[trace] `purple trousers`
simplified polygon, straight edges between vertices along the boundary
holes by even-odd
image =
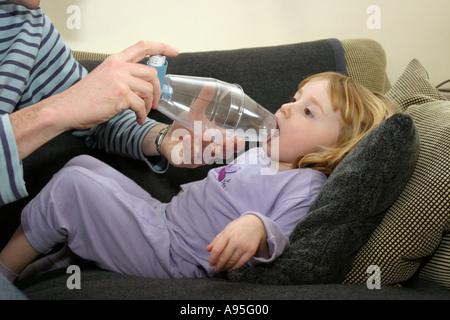
[[[22,225],[26,236],[32,246],[40,253],[46,253],[59,243],[66,243],[73,252],[82,258],[94,262],[101,268],[121,273],[147,277],[160,278],[205,277],[206,273],[199,267],[181,258],[172,251],[170,245],[170,238],[164,214],[167,205],[155,199],[133,181],[97,159],[87,156],[80,156],[71,160],[24,209],[22,215]]]

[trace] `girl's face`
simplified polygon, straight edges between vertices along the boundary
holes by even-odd
[[[285,168],[291,168],[292,164],[297,158],[313,152],[318,152],[322,151],[321,146],[330,147],[336,143],[339,135],[340,129],[344,124],[339,111],[333,111],[331,101],[327,89],[328,81],[316,79],[305,84],[294,96],[294,102],[284,104],[275,114],[278,122],[279,136],[273,138],[263,145],[267,153],[273,158],[278,158],[281,170],[283,163]],[[275,148],[277,141],[279,145],[278,156],[273,153],[278,151],[270,149]]]

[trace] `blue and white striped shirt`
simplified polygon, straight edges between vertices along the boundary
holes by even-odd
[[[0,1],[0,206],[27,196],[22,167],[12,127],[9,118],[9,114],[17,110],[36,103],[55,94],[62,92],[87,75],[87,71],[72,57],[71,52],[51,22],[40,9],[29,10],[22,6],[12,4],[6,1]],[[150,119],[142,126],[136,122],[136,114],[128,109],[106,123],[87,130],[75,132],[77,135],[86,137],[86,142],[90,147],[102,149],[107,152],[142,160],[147,162],[152,169],[158,172],[164,172],[168,164],[164,158],[157,165],[152,165],[142,152],[142,144],[145,135],[157,122]]]

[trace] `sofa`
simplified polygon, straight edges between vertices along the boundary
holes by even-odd
[[[274,113],[294,93],[299,83],[309,75],[325,71],[336,71],[347,75],[374,91],[385,93],[393,102],[397,113],[372,131],[339,165],[329,178],[305,219],[298,224],[290,238],[291,245],[274,263],[223,273],[212,279],[149,279],[106,271],[90,263],[80,263],[81,288],[71,288],[68,282],[72,275],[65,267],[14,283],[30,300],[110,299],[117,300],[256,300],[368,299],[397,300],[406,299],[450,299],[450,127],[450,103],[429,80],[427,72],[416,58],[411,61],[399,79],[388,79],[386,56],[383,48],[378,42],[368,39],[325,39],[315,41],[269,47],[193,53],[181,53],[178,57],[170,58],[167,73],[209,77],[240,84],[248,95]],[[161,201],[167,201],[177,193],[180,184],[202,178],[217,163],[194,169],[169,168],[165,174],[156,174],[141,161],[123,158],[86,147],[83,141],[66,132],[46,144],[23,161],[24,174],[30,196],[0,209],[0,247],[4,246],[18,225],[22,208],[69,159],[80,154],[90,154],[109,164],[131,178]],[[74,51],[74,57],[90,71],[108,55]],[[157,111],[151,111],[150,117],[165,122],[171,121]]]

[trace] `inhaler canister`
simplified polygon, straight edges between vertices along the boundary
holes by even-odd
[[[165,76],[167,71],[168,61],[167,61],[165,56],[161,55],[152,55],[154,56],[150,56],[149,60],[147,61],[147,65],[154,67],[157,71],[160,84],[162,91],[162,98],[164,98],[169,94],[169,90],[166,90],[168,89],[164,87]]]

